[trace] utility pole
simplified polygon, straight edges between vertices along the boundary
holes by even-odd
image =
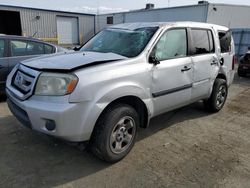
[[[97,11],[96,22],[96,26],[94,27],[98,29],[97,30],[96,32],[96,29],[95,29],[95,33],[98,32],[100,30],[99,26],[100,28],[99,17],[100,12],[99,7],[100,5],[99,0],[97,0]]]
[[[170,0],[168,0],[168,7],[170,7]]]

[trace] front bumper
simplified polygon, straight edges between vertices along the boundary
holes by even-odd
[[[87,118],[83,115],[86,111],[87,104],[82,103],[68,103],[68,96],[64,96],[59,98],[52,98],[42,99],[38,97],[34,96],[30,97],[28,100],[22,101],[15,98],[7,88],[6,93],[8,98],[7,100],[9,107],[11,111],[18,120],[25,126],[37,131],[69,141],[75,142],[84,141],[88,140],[92,132],[86,132],[84,129],[84,118]],[[55,129],[49,130],[46,125],[47,121],[56,123]]]

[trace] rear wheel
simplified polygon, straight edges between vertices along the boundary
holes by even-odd
[[[223,79],[216,79],[214,83],[213,90],[211,95],[209,99],[205,100],[204,103],[206,109],[211,112],[216,112],[220,111],[223,107],[226,101],[228,92],[228,89],[226,81]]]
[[[91,148],[93,153],[100,158],[108,162],[116,162],[120,160],[126,156],[130,151],[135,143],[135,139],[137,134],[137,128],[139,124],[139,119],[138,114],[135,109],[128,105],[124,104],[120,104],[112,107],[107,110],[99,119],[96,125],[91,142]]]

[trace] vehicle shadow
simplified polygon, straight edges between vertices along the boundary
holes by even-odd
[[[0,94],[0,103],[3,102],[5,102],[7,98],[5,94]]]
[[[234,84],[245,86],[249,86],[250,84],[250,75],[249,75],[245,77],[240,77],[237,75],[235,75],[234,82]]]
[[[21,126],[13,116],[9,115],[10,116],[0,117],[0,149],[1,153],[0,158],[0,186],[9,187],[25,187],[30,186],[31,181],[33,187],[48,187],[60,185],[94,174],[112,165],[104,162],[95,157],[87,150],[82,151],[79,149],[60,140],[37,133]],[[144,139],[151,136],[161,130],[187,120],[193,119],[208,115],[204,110],[201,103],[196,103],[189,106],[164,114],[153,119],[152,120],[148,129],[140,129],[137,141]]]
[[[166,113],[153,118],[150,122],[149,127],[146,129],[140,129],[138,136],[138,141],[148,137],[160,131],[169,127],[180,123],[184,121],[189,120],[196,119],[201,117],[210,115],[211,113],[205,111],[204,107],[202,102],[197,102],[188,106],[172,111]]]

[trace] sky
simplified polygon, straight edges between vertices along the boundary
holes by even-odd
[[[59,10],[75,12],[88,13],[103,13],[118,12],[144,8],[147,3],[154,3],[156,8],[168,7],[188,5],[197,4],[198,0],[0,0],[0,4],[5,5],[14,5],[27,7],[40,8],[54,10]],[[209,0],[210,3],[220,3],[233,4],[250,5],[250,0]]]

